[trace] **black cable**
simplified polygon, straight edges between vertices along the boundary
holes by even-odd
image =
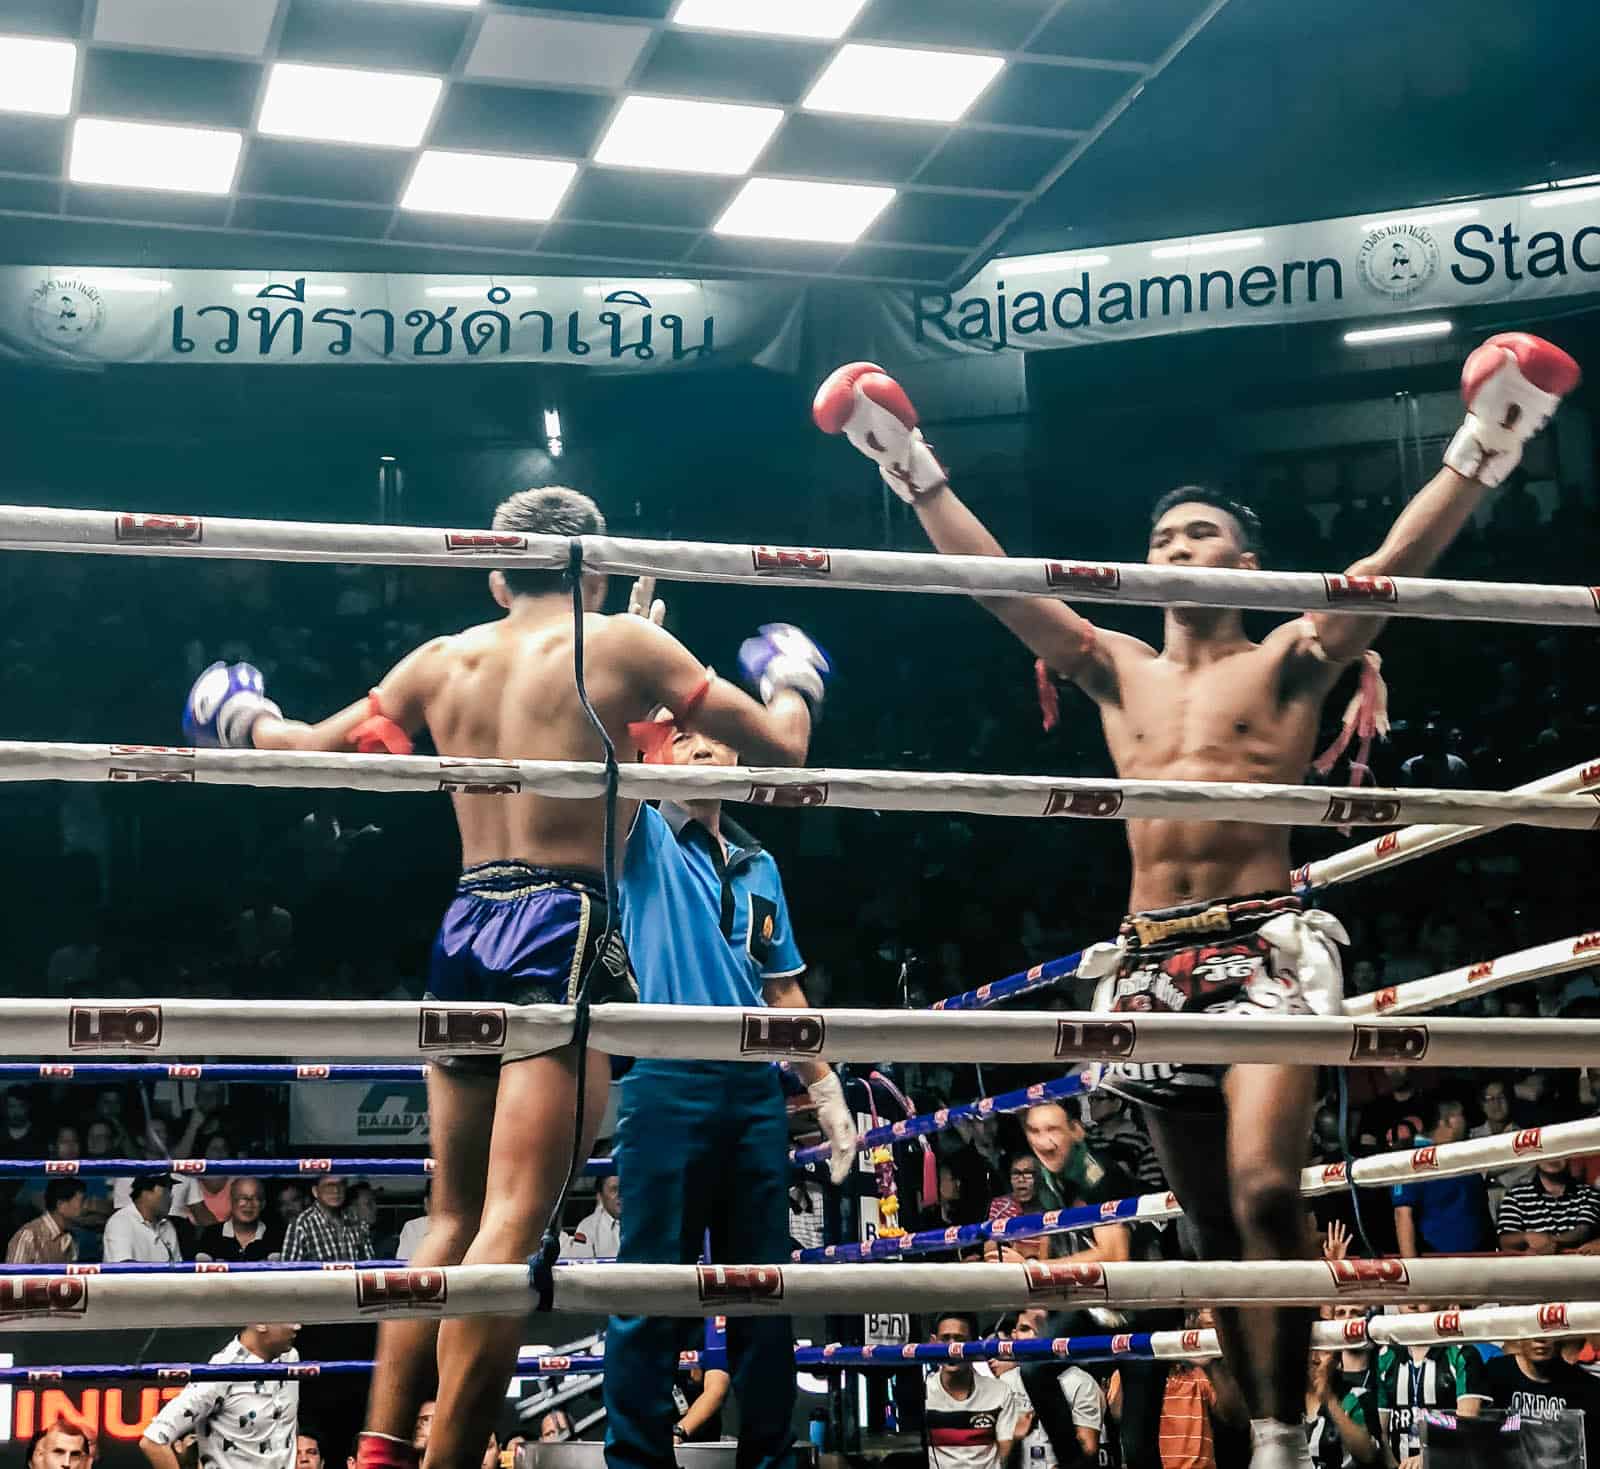
[[[586,1104],[588,1039],[590,1027],[590,981],[596,967],[605,962],[616,930],[618,911],[615,871],[616,807],[620,774],[614,744],[588,698],[584,672],[583,546],[580,537],[569,540],[568,574],[572,599],[575,685],[580,704],[602,745],[605,772],[602,856],[606,919],[593,957],[578,982],[573,1040],[576,1050],[574,1133],[570,1165],[544,1231],[538,1255],[530,1260],[531,1282],[537,1295],[536,1308],[542,1312],[552,1309],[553,1269],[559,1255],[559,1224],[572,1179],[583,1161],[583,1126]]]
[[[1353,1174],[1353,1159],[1349,1143],[1349,1094],[1347,1073],[1342,1067],[1337,1072],[1339,1136],[1340,1151],[1345,1168],[1346,1183],[1349,1190],[1354,1218],[1362,1247],[1368,1258],[1376,1258],[1377,1254],[1373,1247],[1364,1225],[1359,1198],[1359,1192]]]

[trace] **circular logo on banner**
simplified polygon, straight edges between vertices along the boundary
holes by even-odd
[[[1360,279],[1375,293],[1393,300],[1406,300],[1420,291],[1436,274],[1439,263],[1438,246],[1430,230],[1419,225],[1395,224],[1376,229],[1366,236],[1359,254]]]
[[[104,304],[99,290],[83,281],[48,279],[36,287],[30,302],[30,316],[36,332],[46,341],[69,347],[98,330],[104,318]]]

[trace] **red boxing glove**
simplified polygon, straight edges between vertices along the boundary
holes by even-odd
[[[878,464],[885,484],[908,504],[947,485],[949,479],[921,434],[915,409],[902,386],[875,364],[860,361],[836,369],[819,387],[813,403],[813,417],[818,427],[828,434],[843,433],[858,450]]]
[[[371,689],[368,697],[369,717],[351,730],[347,740],[360,754],[411,755],[414,750],[413,742],[403,728],[383,714],[378,689]]]
[[[1444,454],[1446,466],[1491,488],[1500,485],[1520,461],[1524,444],[1544,427],[1563,398],[1582,381],[1578,364],[1565,352],[1548,341],[1526,333],[1502,333],[1491,337],[1469,356],[1462,371],[1462,395],[1470,412]]]

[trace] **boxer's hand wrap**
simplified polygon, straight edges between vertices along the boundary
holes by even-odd
[[[1445,466],[1490,488],[1498,487],[1519,463],[1525,443],[1545,427],[1563,397],[1581,382],[1581,370],[1569,355],[1546,340],[1524,333],[1504,333],[1493,336],[1470,355],[1463,367],[1462,394],[1469,414],[1445,451]]]
[[[813,403],[814,422],[827,434],[843,433],[856,448],[879,465],[883,480],[895,494],[908,503],[946,486],[949,478],[918,429],[918,416],[902,386],[875,364],[862,362],[842,366],[829,376],[819,388]]]
[[[808,1094],[815,1106],[817,1119],[829,1147],[829,1169],[831,1182],[836,1186],[842,1184],[849,1175],[858,1146],[858,1136],[853,1117],[844,1098],[842,1083],[832,1070],[808,1087]]]
[[[182,726],[186,744],[202,748],[251,748],[251,734],[256,720],[267,714],[281,718],[281,708],[264,695],[264,680],[258,669],[246,663],[238,663],[230,666],[218,661],[209,666],[194,682],[186,699],[182,719]]]

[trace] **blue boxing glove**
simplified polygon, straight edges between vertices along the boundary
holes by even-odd
[[[828,658],[818,645],[798,628],[788,624],[767,624],[760,628],[759,635],[745,640],[739,650],[739,664],[746,681],[757,690],[762,701],[769,704],[780,689],[792,689],[806,700],[814,720],[819,713],[831,668]]]
[[[209,666],[193,684],[186,700],[182,721],[185,740],[191,746],[209,748],[251,748],[251,734],[256,720],[266,713],[281,718],[281,707],[265,697],[263,677],[258,669],[247,663],[227,665],[219,661]]]

